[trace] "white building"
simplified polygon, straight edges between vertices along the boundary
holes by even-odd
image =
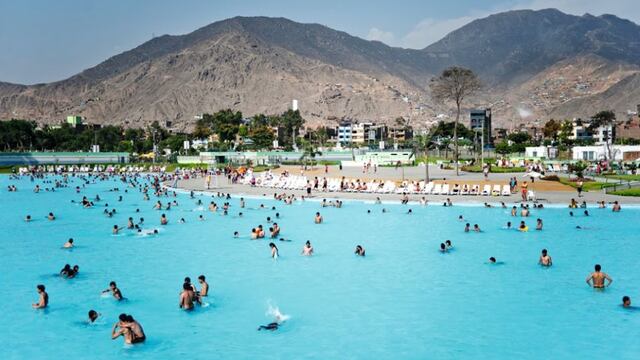
[[[594,139],[596,145],[602,145],[607,142],[611,145],[613,138],[612,140],[613,129],[612,125],[602,126],[599,127],[594,130],[589,129],[590,125],[590,120],[573,119],[573,129],[571,135],[567,137],[572,140],[589,140]]]
[[[591,146],[577,146],[572,148],[572,159],[577,160],[596,161],[600,160],[633,161],[640,159],[640,145],[595,145]]]
[[[535,158],[556,159],[558,151],[556,147],[550,146],[539,146],[535,147],[525,147],[525,158]]]

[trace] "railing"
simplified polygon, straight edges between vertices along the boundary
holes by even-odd
[[[626,181],[620,180],[619,182],[611,184],[608,183],[606,187],[603,187],[603,192],[607,194],[610,193],[620,190],[623,190],[636,188],[640,188],[640,181]]]

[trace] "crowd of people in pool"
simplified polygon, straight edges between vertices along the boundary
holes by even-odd
[[[149,200],[151,190],[157,198],[173,196],[177,197],[176,193],[162,185],[167,179],[160,176],[130,176],[120,175],[119,179],[125,186],[138,190],[142,193],[144,200]],[[199,290],[186,276],[179,297],[179,309],[190,311],[204,304],[204,299],[209,295],[209,286],[204,275],[198,275]],[[146,338],[143,328],[131,315],[122,313],[112,329],[112,339],[122,336],[127,344],[143,343]],[[611,277],[603,271],[598,263],[585,281],[595,289],[603,289],[612,283]],[[132,217],[128,217],[127,225],[122,227],[117,224],[113,226],[112,234],[117,234],[125,228],[146,235],[158,235],[158,229],[144,229],[145,220],[141,216],[136,223]],[[43,173],[30,174],[32,181],[40,180],[45,184],[52,184],[51,188],[45,186],[45,191],[53,191],[57,188],[67,187],[70,180],[67,175],[63,175],[63,179],[52,181]],[[118,175],[107,174],[73,175],[84,184],[75,188],[77,194],[86,186],[99,181],[109,180]],[[514,206],[509,210],[512,217],[528,218],[531,214],[530,206],[536,209],[543,209],[543,205],[535,203],[530,205],[523,202],[520,207]],[[280,218],[280,214],[275,212],[274,219],[268,216],[266,220],[269,225],[269,237],[281,241],[291,241],[280,236],[282,228],[274,220]],[[45,285],[39,284],[36,288],[39,297],[37,302],[31,305],[36,309],[43,309],[49,305],[49,297]],[[108,288],[102,292],[111,295],[116,301],[126,300],[115,281],[111,281]],[[70,280],[79,274],[79,266],[66,264],[60,272],[60,276]],[[304,195],[299,198],[291,194],[275,193],[273,199],[289,205],[298,200],[305,200]],[[223,216],[229,215],[231,203],[225,200],[220,209],[216,201],[211,201],[207,210],[215,213],[221,209]],[[553,265],[553,261],[547,249],[542,249],[538,261],[539,266],[549,267]],[[174,199],[163,204],[160,199],[152,207],[159,211],[169,211],[179,203]],[[266,233],[261,224],[251,230],[250,239],[255,240],[266,238]],[[102,200],[97,196],[92,200],[83,195],[79,204],[85,208],[93,207]],[[274,322],[260,326],[257,330],[277,330],[283,322],[277,316]],[[465,223],[464,232],[481,232],[479,224],[470,225],[460,214],[458,220]],[[307,240],[300,251],[302,256],[311,256],[315,253],[311,242]],[[329,200],[323,199],[319,206],[341,208],[344,203],[339,200]],[[454,249],[451,240],[446,240],[439,245],[438,251],[444,254]],[[589,216],[585,200],[580,205],[573,198],[568,207],[572,209],[584,208],[584,215]],[[278,259],[280,253],[277,246],[273,241],[268,244],[271,258]],[[100,317],[100,313],[92,309],[88,313],[88,321],[93,323]],[[366,252],[364,246],[357,244],[354,251],[355,256],[364,257]],[[110,208],[107,202],[103,213],[109,218],[116,214],[116,208]],[[322,224],[324,220],[320,212],[316,212],[313,218],[314,224]],[[170,222],[166,213],[161,213],[159,222],[162,227]],[[622,300],[622,307],[631,308],[631,298],[625,295]],[[516,230],[527,232],[529,228],[523,219]],[[612,212],[621,212],[621,205],[617,201],[612,203]],[[543,220],[537,217],[535,229],[539,231],[543,230]],[[213,198],[231,199],[230,194],[216,193]],[[62,247],[68,249],[74,247],[74,241],[71,237]],[[56,221],[56,216],[50,211],[45,217],[48,221]],[[489,257],[488,264],[504,264],[493,257]],[[244,198],[239,198],[239,210],[244,209],[246,204]],[[19,189],[14,185],[8,185],[8,192],[15,192]],[[442,205],[446,207],[454,206],[449,198]],[[427,206],[428,202],[424,197],[419,200],[420,205]],[[401,204],[409,204],[408,198],[404,195],[401,199]],[[606,208],[607,204],[603,201],[596,204],[600,208]],[[43,190],[39,184],[32,190],[37,193]],[[24,219],[29,223],[32,219],[31,215],[26,215]],[[512,229],[512,222],[508,221],[505,228]],[[110,191],[119,193],[120,188],[114,187]],[[195,200],[195,194],[192,190],[189,197]],[[500,207],[507,209],[507,205],[501,201]],[[202,206],[202,200],[197,199],[196,205]],[[490,208],[494,206],[485,202],[484,207]],[[374,204],[382,205],[378,197]],[[205,220],[204,215],[199,215],[198,220]],[[239,237],[239,231],[235,231],[233,237]],[[382,206],[382,214],[389,211]],[[243,212],[239,211],[237,216],[242,218]],[[117,201],[122,201],[124,196],[120,195]],[[259,209],[266,209],[265,205],[261,204]],[[185,219],[181,218],[179,223],[186,223]],[[412,214],[413,210],[409,209],[406,214]],[[123,193],[129,193],[127,188]],[[274,205],[271,210],[276,210]]]

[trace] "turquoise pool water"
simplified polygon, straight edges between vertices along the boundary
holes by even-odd
[[[151,209],[157,198],[146,201],[135,188],[124,194],[125,185],[114,179],[89,185],[78,195],[73,188],[83,182],[73,178],[69,188],[33,194],[35,183],[44,188],[53,185],[0,177],[0,215],[2,219],[0,302],[4,329],[0,338],[0,359],[111,359],[117,357],[167,359],[183,358],[266,359],[298,358],[321,359],[539,359],[637,359],[640,355],[639,333],[640,312],[620,307],[621,296],[628,295],[640,305],[640,268],[638,264],[638,210],[624,206],[622,213],[592,208],[587,218],[577,209],[573,218],[565,208],[534,209],[527,223],[533,229],[537,217],[544,219],[544,230],[524,233],[502,229],[508,220],[517,225],[521,219],[511,217],[507,209],[463,206],[378,205],[347,201],[342,209],[320,207],[318,202],[299,202],[290,206],[267,199],[247,199],[247,209],[238,209],[238,198],[231,199],[230,215],[214,214],[196,205],[185,193],[177,196],[179,205],[166,212],[170,222],[162,228],[159,224],[160,211]],[[178,309],[178,296],[185,275],[195,280],[200,273],[206,275],[211,287],[210,306],[187,312]],[[124,346],[122,339],[110,340],[111,327],[120,313],[132,314],[143,326],[148,338],[143,345]],[[281,258],[272,261],[266,240],[250,241],[250,230],[278,212],[282,235],[292,242],[277,242]],[[145,217],[145,229],[160,228],[158,236],[139,236],[125,229],[119,237],[111,234],[113,224],[125,225],[128,217]],[[615,281],[604,293],[587,287],[584,280],[598,262]],[[258,326],[272,322],[269,305],[291,317],[275,332],[255,331]],[[37,301],[36,284],[46,284],[51,303],[47,310],[33,310],[30,304]],[[119,302],[99,294],[115,279],[128,301]],[[65,263],[81,266],[78,278],[66,280],[56,275]],[[536,265],[541,248],[547,248],[555,263],[550,269]],[[94,209],[84,209],[70,200],[79,201],[83,196],[103,198]],[[482,233],[464,233],[459,215],[484,229]],[[88,309],[95,309],[103,315],[96,325],[84,325]],[[311,240],[316,254],[311,257],[299,256],[305,240]],[[439,244],[449,238],[455,247],[449,254],[438,253]],[[352,253],[357,243],[366,247],[366,258],[358,258]],[[78,246],[71,251],[60,248],[70,236]],[[118,213],[111,219],[103,214],[105,202]],[[314,225],[314,212],[321,211],[326,223]],[[487,265],[488,257],[495,256],[503,265]],[[52,222],[43,218],[52,210],[59,219]],[[16,184],[19,192],[7,192],[8,184]],[[30,224],[23,220],[27,213],[35,218]],[[211,196],[196,196],[208,205]],[[276,211],[257,209],[261,203]],[[107,191],[119,186],[120,192]],[[201,213],[207,220],[196,220]],[[187,224],[177,222],[183,216]],[[220,206],[225,200],[214,199]]]

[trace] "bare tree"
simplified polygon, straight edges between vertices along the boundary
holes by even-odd
[[[459,175],[458,154],[459,156],[457,130],[463,101],[469,96],[481,88],[481,82],[472,70],[460,67],[454,66],[444,70],[441,75],[432,79],[430,83],[430,88],[434,99],[441,102],[454,102],[456,106],[456,115],[453,138],[455,151],[454,156],[455,161],[456,175]]]

